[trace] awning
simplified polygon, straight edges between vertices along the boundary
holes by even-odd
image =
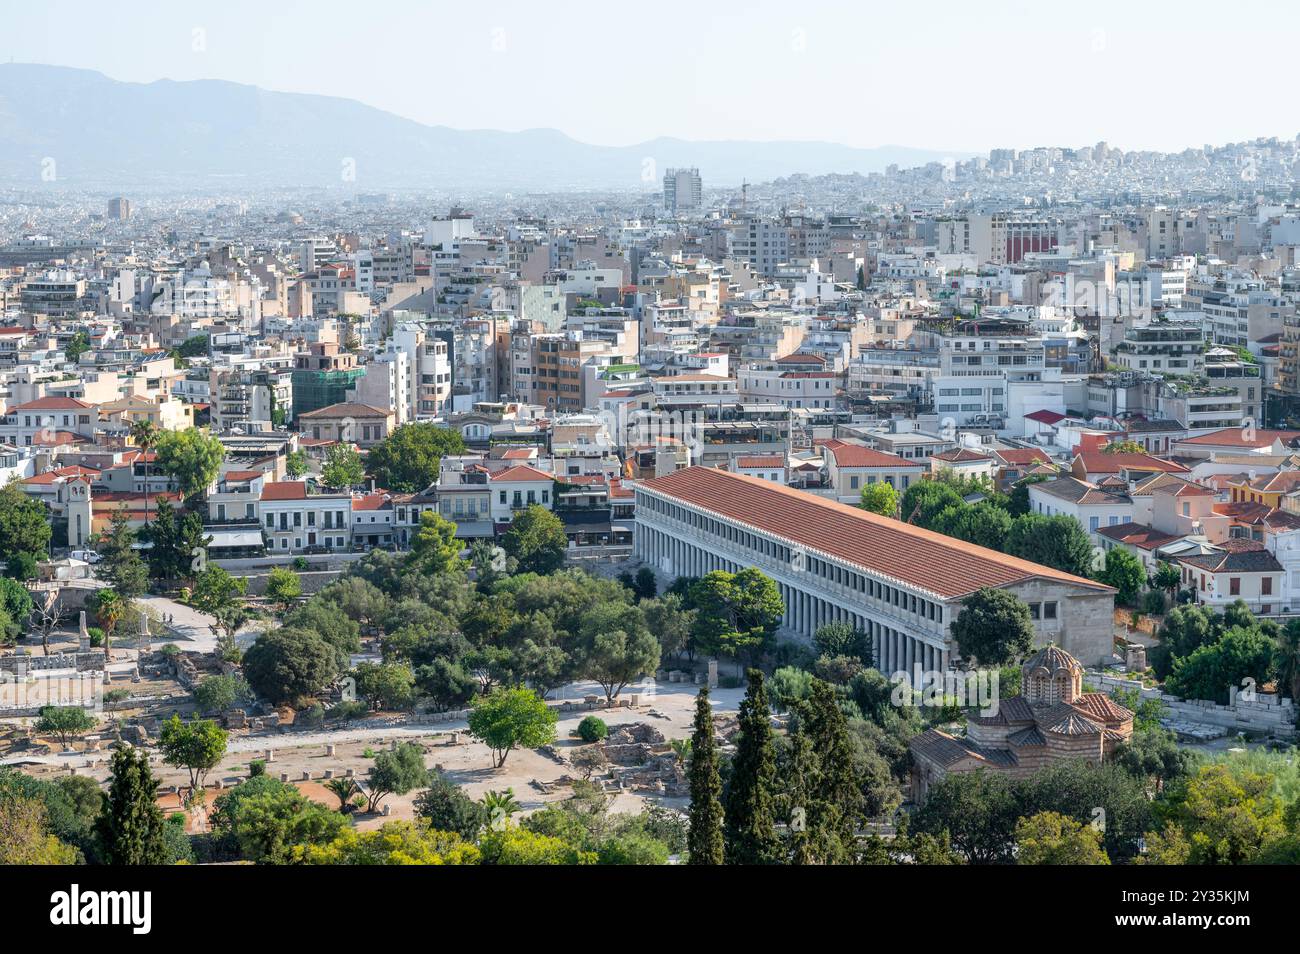
[[[209,545],[210,548],[237,548],[260,547],[264,544],[260,530],[242,529],[205,529],[205,533],[212,537],[212,541]]]

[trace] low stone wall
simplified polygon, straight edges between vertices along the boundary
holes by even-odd
[[[1139,681],[1089,670],[1084,679],[1105,692],[1114,689],[1137,690],[1143,699],[1159,698],[1166,706],[1170,720],[1218,726],[1231,733],[1265,734],[1284,739],[1297,739],[1296,723],[1297,711],[1293,701],[1270,693],[1257,693],[1254,701],[1245,700],[1234,690],[1232,702],[1227,706],[1204,700],[1185,700],[1153,688],[1147,688]]]
[[[87,652],[63,653],[50,655],[34,654],[30,652],[0,657],[0,671],[9,673],[42,671],[62,669],[80,672],[99,670],[103,670],[105,666],[105,652],[101,649]]]
[[[318,592],[330,583],[345,575],[345,570],[326,570],[324,571],[306,571],[298,574],[301,582],[301,591],[304,596],[309,596]],[[249,575],[245,577],[248,581],[247,595],[260,596],[265,594],[269,578],[269,572]]]

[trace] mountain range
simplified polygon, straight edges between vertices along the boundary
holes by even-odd
[[[39,184],[46,169],[61,183],[91,189],[184,188],[199,192],[245,188],[343,185],[362,191],[411,188],[509,191],[654,190],[665,169],[676,166],[699,166],[706,187],[765,181],[792,174],[869,173],[896,164],[905,167],[970,155],[892,146],[864,149],[817,141],[689,141],[664,137],[621,148],[582,143],[556,130],[543,128],[512,132],[430,126],[345,98],[269,91],[257,87],[218,80],[121,82],[94,71],[54,66],[0,63],[0,184]]]

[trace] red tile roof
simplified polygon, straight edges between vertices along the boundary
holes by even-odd
[[[48,396],[13,407],[9,411],[66,410],[74,410],[89,409],[95,406],[70,397]]]
[[[553,475],[526,465],[520,465],[510,467],[490,475],[489,479],[493,481],[552,481],[556,479]]]
[[[1093,592],[1110,592],[1110,588],[1096,582],[978,546],[809,493],[745,475],[694,466],[643,482],[643,487],[804,546],[811,552],[820,552],[948,599],[961,597],[983,587],[998,587],[1038,577],[1070,583]]]
[[[263,485],[261,501],[299,500],[306,499],[307,495],[306,483],[299,481],[284,481],[280,482],[270,482]]]
[[[782,468],[786,466],[786,459],[780,455],[754,455],[736,457],[735,464],[738,468]]]
[[[1181,539],[1179,536],[1162,532],[1147,526],[1131,522],[1111,526],[1099,527],[1097,532],[1102,535],[1117,542],[1131,545],[1146,550],[1151,550]]]
[[[1300,439],[1300,431],[1259,429],[1231,427],[1180,440],[1178,444],[1257,448],[1271,446],[1278,438],[1286,445]]]
[[[1180,464],[1143,453],[1106,453],[1099,451],[1082,451],[1075,458],[1081,462],[1086,473],[1118,473],[1123,470],[1129,470],[1174,473],[1185,473],[1189,470]]]
[[[836,439],[829,439],[813,442],[833,456],[837,466],[844,468],[886,468],[911,467],[920,470],[920,465],[914,461],[909,461],[897,455]]]

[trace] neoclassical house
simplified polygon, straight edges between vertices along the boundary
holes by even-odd
[[[1075,657],[1054,645],[1048,645],[1023,663],[1022,694],[1001,701],[995,713],[986,715],[979,710],[969,710],[966,737],[957,737],[932,728],[910,742],[913,764],[911,779],[913,801],[923,803],[930,786],[951,774],[986,769],[1024,777],[1054,761],[1074,759],[1097,765],[1110,756],[1118,744],[1132,736],[1133,713],[1102,693],[1082,692],[1083,667]]]

